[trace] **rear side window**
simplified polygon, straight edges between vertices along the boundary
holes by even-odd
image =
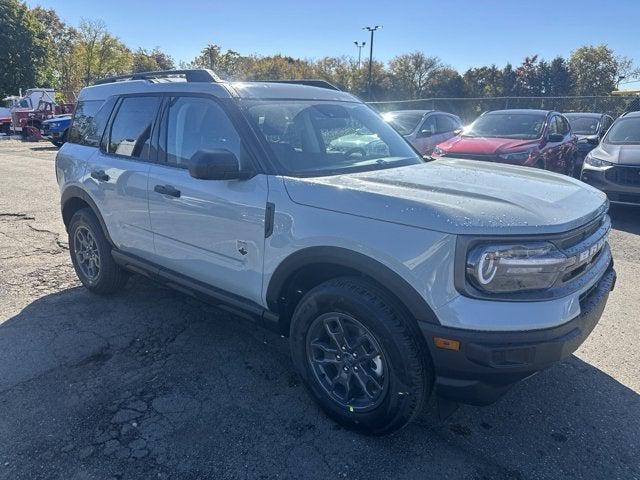
[[[158,97],[145,96],[143,97],[127,97],[123,98],[113,120],[107,145],[107,152],[114,154],[136,158],[147,159],[149,150],[152,126],[160,101]]]
[[[227,149],[240,158],[240,137],[224,110],[214,101],[209,99],[196,97],[177,97],[172,99],[169,108],[166,142],[167,164],[183,168],[188,168],[188,164],[192,156],[200,150]]]
[[[94,100],[92,101],[82,101],[78,102],[75,111],[72,125],[69,134],[69,142],[83,145],[96,147],[99,143],[111,110],[113,103],[106,114],[97,115],[101,108],[104,102],[101,100]]]

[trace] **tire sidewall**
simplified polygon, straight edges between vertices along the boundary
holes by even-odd
[[[426,396],[425,382],[417,381],[414,373],[415,366],[410,364],[394,339],[394,333],[389,327],[389,316],[394,314],[384,309],[378,308],[360,295],[354,294],[345,295],[345,289],[332,285],[310,291],[301,302],[295,312],[291,327],[290,339],[293,362],[305,385],[324,411],[335,420],[352,428],[370,433],[383,433],[397,424],[403,425],[408,421],[406,417],[412,415],[414,409],[411,404],[417,401],[421,404]],[[375,337],[382,349],[385,356],[389,386],[385,397],[377,407],[371,410],[362,412],[356,411],[352,412],[334,402],[318,383],[307,359],[306,342],[307,331],[317,317],[330,311],[351,315],[364,325]]]
[[[77,275],[83,285],[88,288],[93,289],[99,286],[105,274],[106,261],[107,255],[110,255],[110,249],[103,234],[100,226],[95,219],[86,210],[81,210],[72,217],[69,228],[69,249],[72,262]],[[78,264],[76,256],[75,233],[79,227],[85,227],[91,232],[97,244],[100,257],[100,268],[96,279],[92,280],[85,276]]]

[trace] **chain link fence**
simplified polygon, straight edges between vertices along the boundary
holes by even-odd
[[[369,104],[381,112],[400,110],[420,109],[425,110],[437,110],[452,113],[459,116],[465,123],[469,123],[476,119],[482,113],[487,111],[505,109],[534,109],[553,110],[565,113],[572,112],[590,112],[607,113],[615,119],[624,112],[640,110],[640,96],[636,95],[628,96],[573,96],[551,97],[496,97],[462,98],[435,98],[393,101],[368,102]]]

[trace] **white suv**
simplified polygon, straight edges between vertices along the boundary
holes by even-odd
[[[82,283],[92,291],[104,295],[123,287],[130,272],[142,274],[184,292],[211,301],[289,335],[293,362],[311,394],[332,418],[349,427],[380,435],[398,429],[414,418],[433,391],[446,402],[491,403],[516,382],[572,353],[596,326],[616,277],[606,236],[610,227],[605,194],[568,177],[538,170],[452,159],[427,162],[373,110],[352,96],[320,81],[224,83],[206,69],[139,74],[103,80],[81,91],[68,141],[57,154],[56,171],[73,264]],[[366,148],[331,149],[333,141],[357,131],[373,138]]]

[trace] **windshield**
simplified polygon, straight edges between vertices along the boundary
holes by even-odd
[[[522,139],[535,139],[541,137],[546,119],[546,115],[542,114],[504,113],[491,113],[480,117],[474,122],[463,132],[463,136],[468,137],[492,137]]]
[[[404,113],[390,112],[382,115],[384,120],[386,121],[402,135],[407,135],[414,131],[423,117],[423,114],[418,112],[410,112]]]
[[[421,159],[405,140],[376,113],[368,107],[360,103],[330,102],[311,100],[264,100],[244,102],[244,111],[249,120],[264,138],[278,161],[285,175],[320,176],[395,167],[421,163]]]
[[[629,118],[624,118],[617,120],[609,130],[605,138],[604,142],[610,144],[640,144],[640,117],[631,117]]]
[[[572,115],[565,115],[569,122],[571,127],[572,132],[579,135],[596,135],[598,132],[599,121],[599,117],[576,116]]]

